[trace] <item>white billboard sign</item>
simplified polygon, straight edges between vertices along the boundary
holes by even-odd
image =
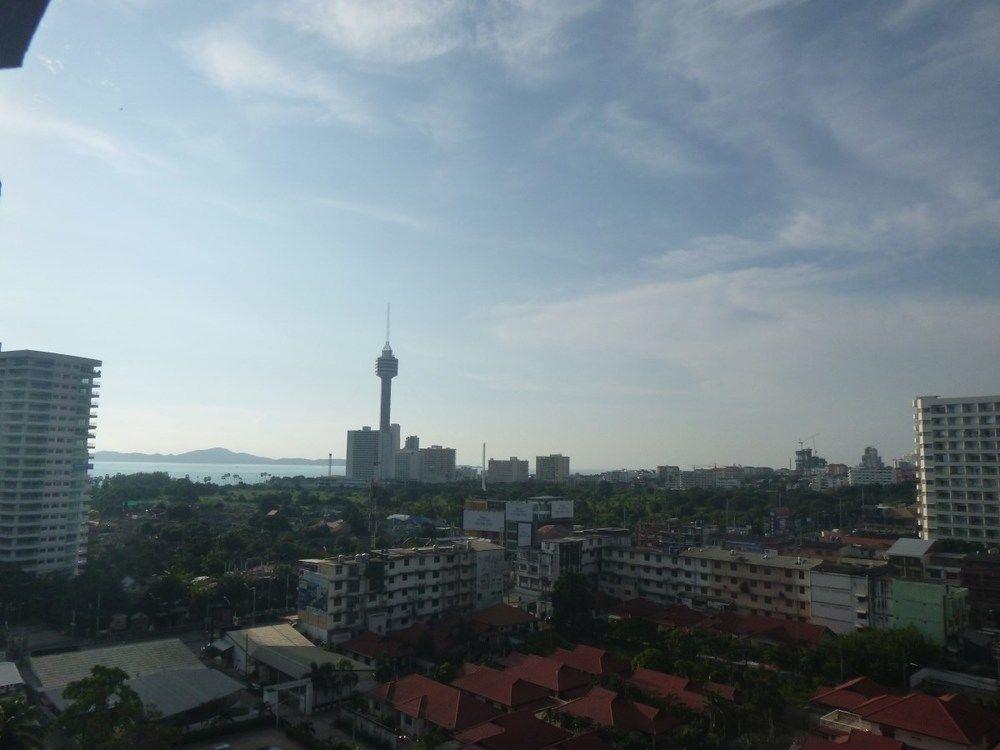
[[[482,511],[465,509],[463,513],[463,529],[467,531],[503,532],[504,528],[504,514],[499,511]]]
[[[517,540],[518,547],[530,547],[532,543],[532,523],[518,523],[518,542]]]
[[[512,502],[506,502],[506,518],[511,521],[526,522],[531,522],[533,519],[533,504],[528,502]]]
[[[554,519],[572,519],[574,514],[574,509],[573,500],[554,500],[550,501],[551,517]]]

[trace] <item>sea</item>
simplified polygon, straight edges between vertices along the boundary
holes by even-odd
[[[187,478],[195,482],[207,481],[218,484],[251,484],[265,482],[270,477],[322,477],[328,474],[327,464],[229,464],[150,462],[126,461],[122,462],[106,461],[94,461],[91,476],[96,477],[155,472],[165,472],[174,478]],[[332,468],[334,476],[344,476],[345,466],[335,464]]]

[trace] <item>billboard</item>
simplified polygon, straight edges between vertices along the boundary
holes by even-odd
[[[555,500],[550,501],[551,515],[552,519],[572,519],[574,512],[573,500]]]
[[[463,530],[468,531],[477,531],[502,532],[504,528],[504,516],[503,512],[497,511],[482,511],[465,509],[463,513]]]
[[[511,501],[506,503],[506,517],[508,521],[529,522],[533,521],[533,503],[525,502],[515,502]]]
[[[518,534],[517,547],[530,547],[532,543],[532,523],[518,523]]]

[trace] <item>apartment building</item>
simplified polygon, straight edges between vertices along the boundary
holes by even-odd
[[[886,628],[891,626],[891,569],[885,565],[865,565],[824,562],[811,570],[810,603],[811,622],[828,628],[833,632],[839,634],[855,632],[864,627]]]
[[[478,610],[501,602],[506,565],[502,548],[485,540],[463,539],[446,544],[423,547],[380,550],[358,555],[324,559],[302,560],[298,591],[299,620],[304,632],[317,642],[341,642],[365,630],[381,635],[442,615]]]
[[[546,456],[536,456],[535,465],[535,479],[542,482],[561,483],[568,481],[570,470],[570,457],[559,454],[553,454]]]
[[[379,430],[374,430],[368,425],[359,430],[349,430],[347,434],[345,475],[347,479],[358,481],[371,481],[376,475],[376,469],[379,458]]]
[[[0,352],[0,562],[17,565],[33,573],[54,572],[75,573],[86,556],[89,452],[94,435],[100,360],[28,350]]]
[[[529,465],[527,460],[521,460],[516,457],[511,457],[505,460],[489,459],[487,470],[487,482],[495,484],[500,483],[517,483],[529,481]]]
[[[717,548],[691,549],[674,554],[654,549],[633,547],[626,549],[609,549],[603,553],[599,585],[601,592],[622,600],[642,598],[661,604],[681,603],[696,609],[732,609],[740,614],[769,615],[804,621],[810,618],[811,597],[810,572],[822,561],[808,558],[770,554],[751,554]]]
[[[520,548],[536,546],[540,538],[538,529],[548,525],[563,527],[569,530],[573,523],[574,502],[558,496],[541,495],[522,501],[500,501],[488,499],[471,499],[466,502],[463,511],[463,530],[469,536],[481,536],[501,544],[511,555]]]
[[[953,538],[992,544],[1000,539],[1000,460],[1000,395],[973,397],[920,396],[913,401],[917,468],[917,497],[920,516],[921,535],[924,539]]]
[[[528,547],[517,550],[514,564],[515,584],[514,594],[518,597],[520,606],[542,617],[550,613],[549,596],[556,581],[565,573],[581,573],[596,587],[601,568],[603,551],[613,548],[628,548],[632,542],[630,530],[622,528],[603,528],[578,531],[559,538],[541,540],[535,548]]]

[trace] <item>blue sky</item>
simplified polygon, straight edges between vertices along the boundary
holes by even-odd
[[[374,359],[382,344],[385,302],[393,302],[393,345],[401,364],[394,386],[394,420],[423,440],[457,447],[460,462],[476,463],[484,439],[492,456],[568,452],[577,468],[711,463],[786,464],[798,438],[818,433],[817,446],[830,459],[855,463],[867,443],[891,457],[912,449],[910,401],[915,394],[997,394],[1000,356],[1000,156],[995,103],[1000,100],[1000,5],[988,2],[816,2],[765,0],[411,2],[358,0],[180,3],[163,0],[78,0],[51,5],[21,70],[0,72],[0,339],[6,348],[36,348],[104,359],[98,448],[174,452],[217,445],[268,455],[343,455],[346,428],[378,422]]]

